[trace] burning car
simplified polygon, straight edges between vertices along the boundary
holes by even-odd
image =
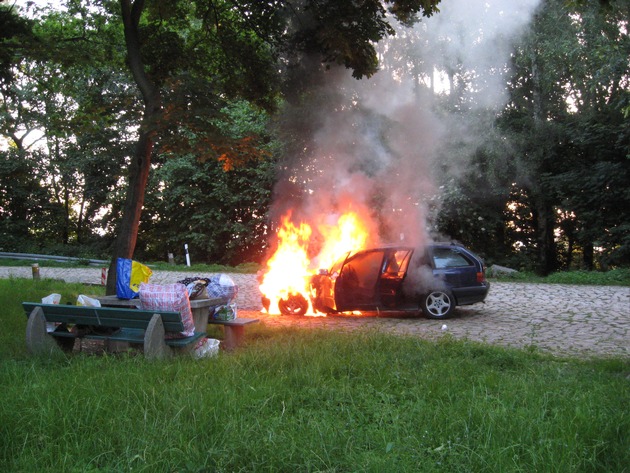
[[[348,252],[328,269],[320,270],[318,274],[310,277],[310,302],[314,310],[325,314],[354,311],[404,311],[423,312],[428,318],[443,319],[450,317],[456,306],[468,305],[484,301],[489,291],[489,284],[485,277],[485,268],[482,260],[463,246],[452,244],[432,244],[422,250],[400,246],[371,248],[352,253]],[[278,306],[281,313],[287,315],[305,315],[310,304],[302,294],[294,293],[279,301]]]

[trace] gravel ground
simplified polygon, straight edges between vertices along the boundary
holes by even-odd
[[[560,285],[516,283],[493,283],[485,303],[458,308],[452,318],[446,321],[439,321],[402,314],[366,314],[359,316],[297,317],[262,312],[255,275],[229,273],[239,287],[237,302],[239,317],[258,317],[262,323],[272,326],[295,326],[336,330],[374,330],[435,340],[447,334],[458,339],[466,339],[510,347],[534,347],[540,351],[562,356],[614,356],[630,359],[630,287]],[[101,268],[40,268],[40,277],[92,284],[101,284]],[[152,283],[171,283],[193,274],[171,271],[155,271],[151,278]],[[0,278],[17,277],[32,278],[31,267],[0,267]],[[202,273],[193,276],[209,276]]]

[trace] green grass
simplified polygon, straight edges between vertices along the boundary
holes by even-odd
[[[146,362],[141,356],[76,354],[50,359],[28,357],[24,345],[25,316],[19,304],[57,291],[73,301],[79,293],[93,294],[94,288],[49,281],[0,280],[1,321],[0,352],[0,471],[7,472],[239,472],[303,472],[317,471],[340,472],[630,472],[630,361],[626,359],[575,360],[561,359],[527,351],[502,349],[445,337],[434,342],[373,332],[337,333],[326,331],[258,326],[248,329],[248,344],[237,352],[203,360],[181,358],[160,362]]]
[[[515,282],[543,283],[556,284],[600,285],[623,286],[630,286],[630,268],[618,268],[606,272],[592,271],[575,271],[557,272],[545,277],[542,277],[530,272],[521,272],[498,275],[494,275],[489,279],[492,281]]]

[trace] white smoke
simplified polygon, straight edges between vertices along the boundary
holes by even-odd
[[[479,106],[496,108],[502,106],[506,100],[505,65],[512,51],[514,40],[518,38],[529,24],[541,0],[443,0],[440,4],[440,13],[424,21],[427,33],[432,43],[441,45],[439,56],[431,55],[431,59],[439,70],[454,70],[461,68],[467,71],[473,77],[478,75],[477,90],[468,92],[476,94],[474,103]]]
[[[378,46],[384,69],[371,78],[358,81],[352,78],[349,71],[334,71],[322,88],[336,87],[337,93],[313,94],[314,98],[303,111],[309,120],[319,124],[311,142],[314,149],[305,150],[311,161],[293,170],[299,181],[310,190],[299,205],[298,214],[317,226],[317,218],[330,220],[350,207],[370,214],[373,219],[374,243],[398,242],[403,238],[405,244],[421,245],[431,238],[427,223],[430,209],[439,194],[436,176],[436,167],[443,172],[466,168],[467,156],[449,156],[448,162],[435,162],[444,156],[444,147],[454,140],[465,144],[472,154],[478,143],[479,131],[472,132],[468,123],[449,111],[463,108],[499,110],[506,102],[509,58],[514,41],[524,32],[541,0],[442,0],[439,14],[418,23],[411,31],[400,26],[395,37]],[[458,106],[443,107],[447,101]]]

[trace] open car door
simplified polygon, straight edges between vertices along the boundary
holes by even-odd
[[[402,285],[405,278],[410,259],[413,252],[411,249],[392,249],[387,251],[385,257],[379,283],[379,293],[381,306],[386,309],[393,309],[398,308],[401,303],[403,298]]]
[[[378,291],[379,281],[383,266],[385,250],[380,249],[361,252],[349,257],[345,262],[335,283],[334,291],[336,308],[340,311],[363,310],[375,310],[380,301],[380,295]]]

